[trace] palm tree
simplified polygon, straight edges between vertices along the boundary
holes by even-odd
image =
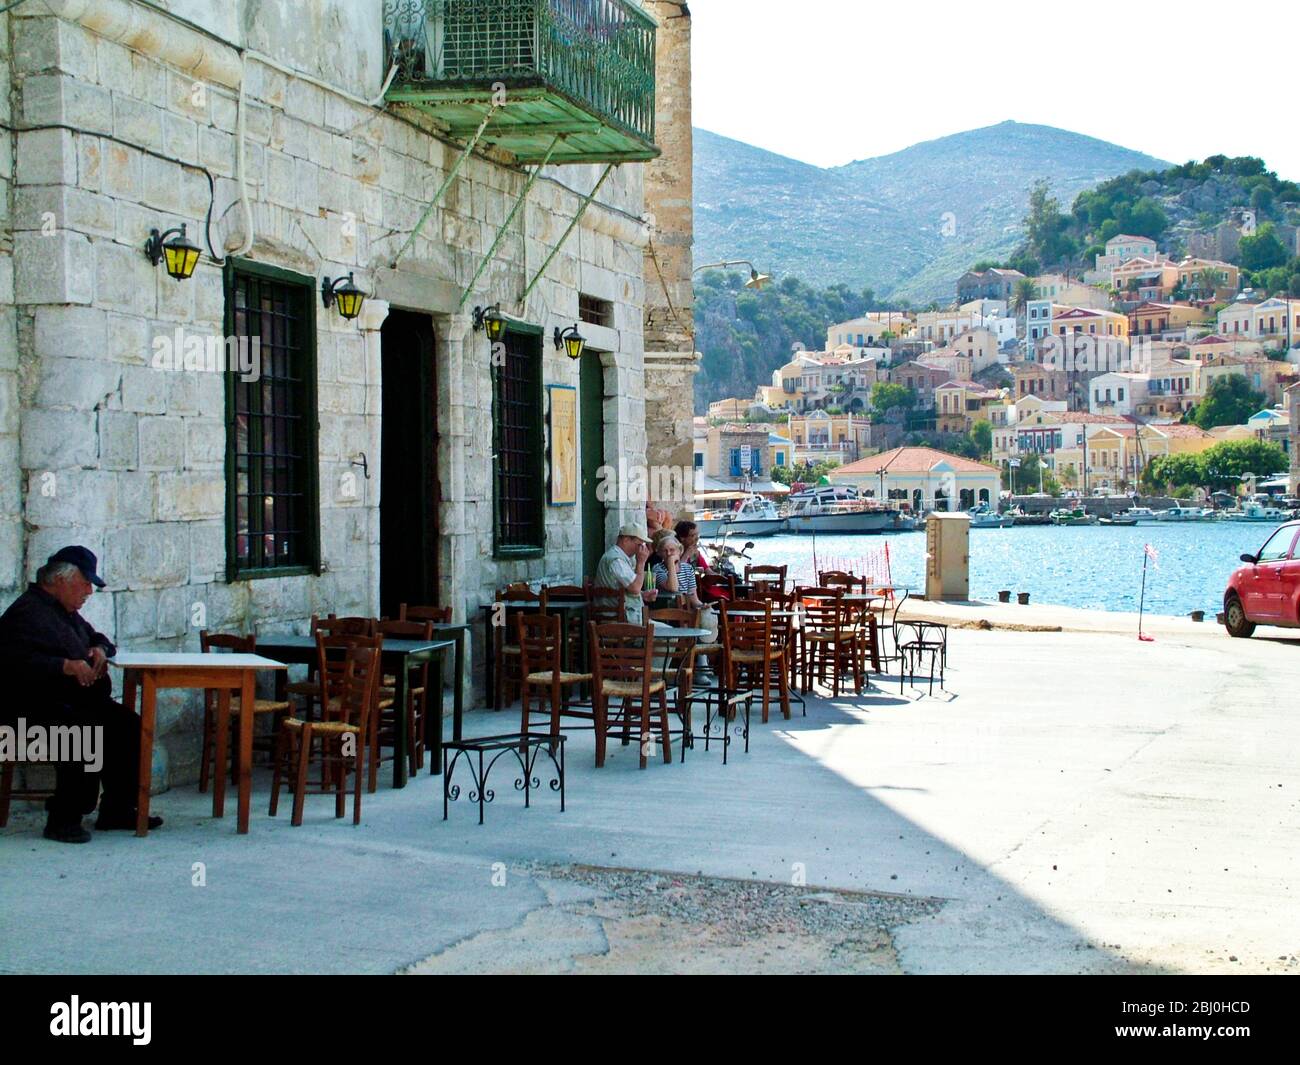
[[[1194,284],[1194,290],[1200,292],[1204,298],[1214,299],[1222,282],[1221,272],[1211,267],[1205,267],[1195,275]]]
[[[1013,308],[1017,315],[1025,313],[1028,303],[1037,299],[1037,289],[1033,279],[1025,278],[1016,283],[1013,292],[1012,302]]]

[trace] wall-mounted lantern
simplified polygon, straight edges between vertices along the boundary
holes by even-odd
[[[155,267],[161,261],[165,261],[166,269],[170,276],[178,281],[191,278],[201,253],[200,248],[189,241],[186,236],[186,225],[182,224],[179,228],[174,228],[162,233],[156,228],[152,229],[143,251]]]
[[[558,326],[554,331],[554,345],[557,350],[563,349],[571,360],[579,360],[585,348],[586,339],[579,334],[576,324],[562,331]]]
[[[327,308],[334,304],[342,318],[349,320],[356,319],[367,295],[355,285],[352,271],[345,278],[338,278],[332,282],[328,276],[323,279],[321,289],[323,304]]]
[[[489,340],[494,343],[500,339],[504,332],[506,320],[502,315],[498,305],[492,305],[488,307],[475,307],[473,317],[473,327],[475,331],[485,331]]]

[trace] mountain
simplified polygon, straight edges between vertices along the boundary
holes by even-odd
[[[878,295],[922,303],[953,298],[956,279],[978,259],[1003,259],[1022,241],[1022,220],[1032,184],[1045,178],[1060,201],[1069,206],[1079,192],[1134,169],[1157,170],[1170,165],[1145,154],[1053,127],[1007,122],[918,144],[899,152],[831,168],[816,167],[703,130],[695,130],[694,152],[696,264],[744,257],[777,277],[794,276],[819,287],[843,282],[855,290],[870,286]]]

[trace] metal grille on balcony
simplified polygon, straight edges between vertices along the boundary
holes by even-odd
[[[388,100],[410,104],[433,115],[454,139],[469,139],[489,120],[480,138],[512,153],[521,164],[646,161],[660,154],[654,143],[656,22],[632,0],[384,0],[385,63],[399,68],[387,94]]]

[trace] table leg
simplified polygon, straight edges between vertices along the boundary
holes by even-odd
[[[393,764],[393,788],[402,788],[406,785],[408,769],[407,763],[408,757],[407,733],[409,708],[407,704],[408,674],[410,663],[406,655],[400,655],[395,678],[394,697],[395,701],[393,711],[395,732],[393,744],[394,749]],[[439,675],[438,695],[440,701],[441,695],[440,672]]]
[[[238,834],[246,834],[249,830],[252,747],[255,713],[255,672],[247,669],[242,674],[241,705],[239,736]]]
[[[425,714],[432,715],[432,720],[425,718],[426,741],[430,751],[430,767],[431,775],[441,773],[443,746],[443,696],[441,679],[446,663],[446,648],[439,652],[437,671],[439,682],[432,693],[435,697],[431,700],[426,696]],[[454,707],[454,739],[459,742],[462,710],[461,695],[460,670],[462,661],[461,638],[464,634],[458,635],[455,658],[457,673],[456,695]]]
[[[462,739],[463,716],[466,691],[466,659],[468,636],[468,628],[463,628],[457,631],[454,661],[455,683],[453,718],[453,739],[458,742]],[[440,730],[436,739],[440,749],[442,741]],[[441,695],[441,684],[438,691]],[[441,698],[438,705],[441,707]],[[434,765],[438,764],[435,758]]]
[[[230,688],[218,689],[216,716],[214,725],[216,733],[215,754],[215,767],[213,790],[212,811],[214,819],[224,817],[224,808],[226,784],[228,775],[230,707],[231,697]]]
[[[148,828],[156,706],[156,692],[153,674],[145,670],[140,680],[142,685],[140,733],[140,757],[138,787],[136,836],[141,837],[147,836]],[[127,683],[129,706],[134,707],[136,681],[133,676]]]

